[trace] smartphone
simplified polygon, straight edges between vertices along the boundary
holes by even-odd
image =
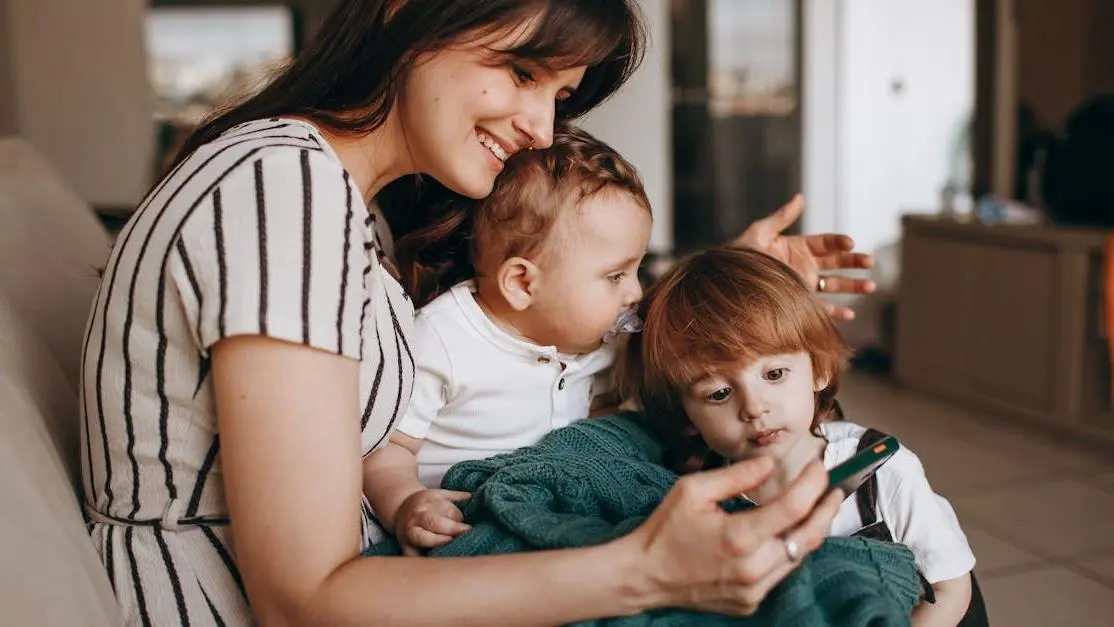
[[[871,447],[863,450],[833,468],[829,472],[829,489],[841,489],[845,496],[852,494],[875,472],[899,450],[900,444],[894,436],[888,436]]]

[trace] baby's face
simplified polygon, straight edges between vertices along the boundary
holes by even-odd
[[[652,223],[649,213],[635,198],[625,191],[605,189],[581,201],[575,215],[564,216],[554,230],[555,245],[547,251],[545,261],[541,264],[541,278],[538,291],[530,310],[536,318],[531,336],[535,341],[556,346],[560,351],[573,354],[589,352],[599,347],[604,336],[622,313],[641,299],[642,293],[637,271],[649,242]]]

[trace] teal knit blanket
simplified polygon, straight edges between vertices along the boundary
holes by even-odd
[[[471,492],[472,498],[459,504],[472,530],[430,553],[435,557],[470,556],[586,546],[602,543],[632,531],[651,514],[678,477],[658,464],[662,452],[659,444],[626,415],[581,421],[553,432],[536,445],[488,459],[460,463],[449,470],[443,481],[443,488]],[[578,623],[579,627],[664,627],[707,625],[875,627],[910,624],[910,615],[922,592],[911,552],[902,545],[857,538],[831,538],[804,560],[799,568],[769,594],[754,616],[740,618],[671,609],[656,610],[639,615]],[[393,538],[372,546],[364,555],[396,555],[401,552]],[[732,510],[747,507],[734,501]]]

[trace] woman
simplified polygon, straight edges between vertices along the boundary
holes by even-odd
[[[407,344],[413,310],[383,254],[382,230],[366,204],[385,184],[407,173],[425,173],[455,192],[476,198],[489,194],[504,161],[518,151],[549,146],[556,117],[578,116],[614,92],[636,67],[642,51],[642,26],[629,0],[344,0],[303,54],[262,93],[205,124],[184,147],[173,170],[153,189],[119,237],[90,317],[83,362],[83,468],[86,508],[97,544],[129,624],[399,625],[422,624],[546,625],[674,606],[747,614],[821,540],[838,503],[823,497],[824,472],[814,467],[781,500],[753,513],[728,517],[715,504],[762,481],[771,469],[759,462],[686,478],[641,529],[608,545],[576,550],[470,559],[358,558],[370,535],[361,487],[361,457],[386,440],[409,398],[414,368]],[[844,238],[781,239],[776,219],[752,227],[743,239],[814,274],[819,265],[863,265]],[[780,213],[783,219],[800,210],[800,201]]]

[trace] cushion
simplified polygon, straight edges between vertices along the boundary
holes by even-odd
[[[111,243],[109,235],[89,206],[71,190],[43,157],[27,142],[18,138],[2,138],[0,142],[0,291],[7,293],[11,303],[38,334],[56,360],[72,389],[77,390],[84,327],[99,280],[98,271],[106,262]]]
[[[0,524],[0,605],[6,625],[84,625],[96,627],[121,624],[115,599],[104,569],[87,533],[75,491],[73,467],[63,459],[77,457],[77,395],[47,346],[34,331],[33,326],[0,291],[0,503],[4,503]]]

